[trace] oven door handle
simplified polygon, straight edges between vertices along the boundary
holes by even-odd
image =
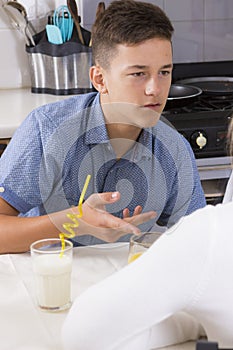
[[[200,171],[207,171],[222,170],[232,170],[233,168],[233,166],[229,164],[225,164],[227,165],[221,165],[199,166],[198,169]]]

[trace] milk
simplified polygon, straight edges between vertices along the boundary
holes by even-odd
[[[71,277],[72,261],[70,256],[63,255],[57,254],[44,254],[35,257],[33,262],[33,266],[35,277],[36,288],[38,303],[40,307],[44,309],[59,310],[64,309],[70,306],[71,298]]]

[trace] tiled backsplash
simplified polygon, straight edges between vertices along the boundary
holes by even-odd
[[[174,58],[174,62],[197,62],[217,60],[233,60],[233,0],[145,0],[161,7],[167,14],[173,23],[175,30],[173,38]],[[95,16],[95,10],[99,0],[82,0],[82,14],[83,22],[88,29],[90,29]],[[109,4],[112,0],[108,0],[104,3]]]
[[[174,25],[175,31],[173,38],[174,58],[174,62],[195,62],[210,61],[233,60],[233,0],[150,0],[149,2],[154,3],[164,9]],[[0,68],[0,88],[6,88],[30,86],[30,81],[27,57],[25,51],[24,40],[22,36],[11,24],[0,6],[0,41],[1,45]],[[38,0],[19,0],[27,9],[29,18],[39,28],[41,23],[45,23],[49,11],[54,9],[59,5],[66,4],[66,1],[60,0],[43,0],[43,2]],[[86,28],[90,30],[94,19],[97,5],[100,0],[78,0],[77,3],[82,19],[82,25]],[[108,5],[112,0],[106,0],[104,4]],[[0,3],[5,0],[0,0]]]

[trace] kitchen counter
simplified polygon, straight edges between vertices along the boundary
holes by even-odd
[[[0,104],[1,108],[0,121],[0,139],[4,139],[11,138],[13,134],[29,113],[34,109],[42,105],[53,102],[58,101],[69,97],[72,95],[63,96],[59,96],[47,94],[39,94],[31,93],[31,88],[21,88],[17,89],[0,89]]]

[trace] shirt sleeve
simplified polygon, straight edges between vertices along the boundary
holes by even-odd
[[[66,349],[73,350],[78,345],[83,350],[99,349],[103,350],[116,349],[121,349],[121,345],[131,344],[137,336],[144,340],[140,347],[133,347],[134,350],[149,349],[149,329],[150,329],[177,312],[186,308],[199,288],[199,281],[202,281],[202,274],[208,261],[210,241],[212,209],[207,207],[203,210],[199,210],[190,216],[183,219],[170,230],[165,233],[155,242],[151,248],[138,259],[118,272],[92,287],[82,294],[75,302],[65,322],[63,330],[63,341]]]
[[[38,123],[33,111],[24,121],[16,131],[14,135],[0,160],[0,185],[4,190],[0,195],[5,200],[20,212],[24,213],[37,205],[41,202],[38,181],[38,170],[40,165],[42,150],[40,139],[40,135]]]

